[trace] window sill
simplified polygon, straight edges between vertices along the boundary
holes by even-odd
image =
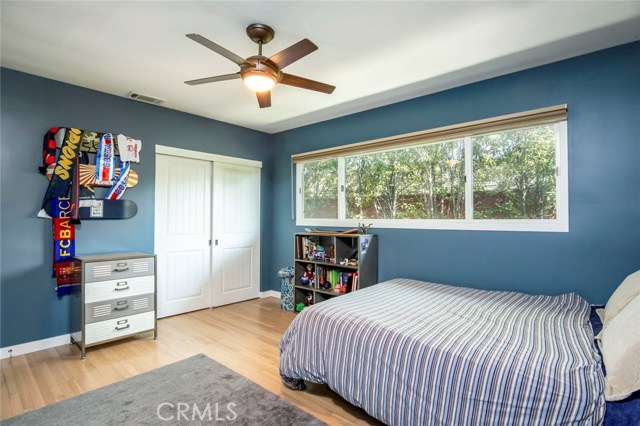
[[[357,227],[359,223],[371,224],[373,228],[408,229],[456,230],[479,231],[535,232],[569,232],[568,221],[559,219],[553,220],[466,220],[462,219],[454,220],[426,220],[398,219],[394,220],[384,219],[372,219],[346,220],[342,221],[335,219],[296,219],[296,226],[327,226],[351,228]]]

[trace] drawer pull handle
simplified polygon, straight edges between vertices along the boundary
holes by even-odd
[[[115,311],[121,311],[125,310],[129,308],[128,304],[123,305],[117,306],[112,309]]]
[[[129,270],[129,267],[124,267],[122,268],[116,268],[112,271],[115,272],[125,272]]]
[[[117,287],[113,289],[116,291],[122,291],[127,290],[131,287],[127,286],[125,287]]]
[[[130,324],[126,324],[126,325],[121,327],[117,326],[116,325],[115,330],[119,330],[118,331],[126,329],[130,327]]]

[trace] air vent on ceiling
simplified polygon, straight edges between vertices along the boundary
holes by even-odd
[[[165,102],[166,102],[166,100],[159,98],[154,97],[147,95],[142,94],[135,92],[129,92],[127,96],[128,98],[139,101],[156,105],[159,105]]]

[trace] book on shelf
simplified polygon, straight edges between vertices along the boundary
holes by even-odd
[[[335,293],[348,293],[356,290],[357,288],[358,273],[335,269],[331,269],[321,266],[317,266],[316,271],[317,271],[316,278],[316,288],[325,291],[331,291]]]

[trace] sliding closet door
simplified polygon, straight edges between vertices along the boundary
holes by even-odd
[[[158,278],[157,308],[158,318],[210,307],[211,297],[211,245],[211,198],[212,162],[167,155],[156,155],[155,245],[157,254]]]
[[[213,259],[213,307],[259,297],[260,285],[260,169],[256,168],[215,162],[214,170],[213,230],[214,234]]]

